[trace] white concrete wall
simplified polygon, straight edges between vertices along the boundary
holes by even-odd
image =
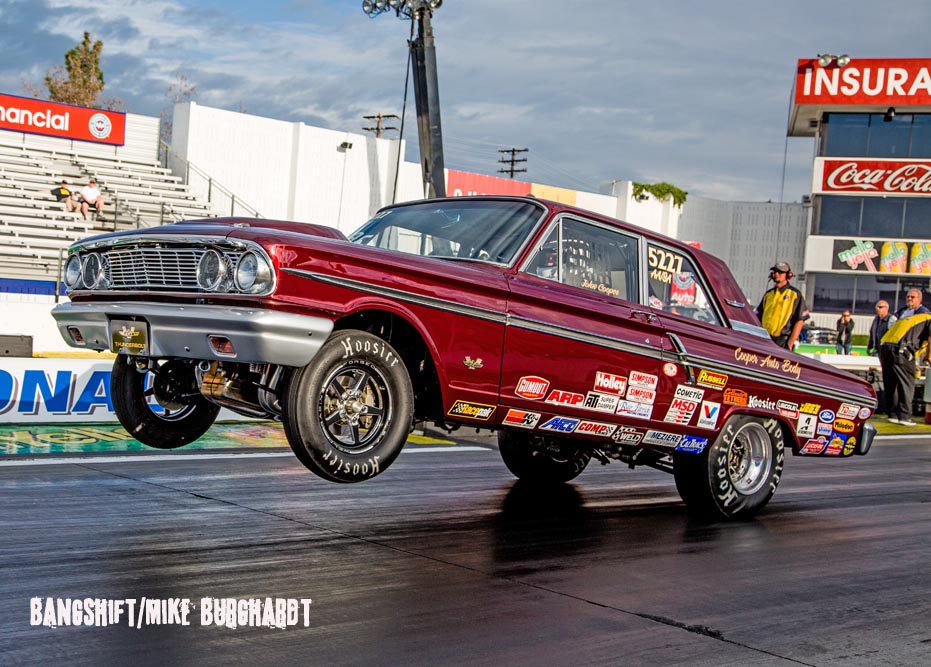
[[[24,335],[33,337],[33,354],[49,352],[67,352],[76,350],[66,344],[58,332],[55,322],[50,313],[55,304],[53,296],[4,293],[0,292],[0,310],[4,314],[0,319],[0,335]],[[62,297],[62,301],[66,302],[67,298]]]
[[[679,224],[679,219],[682,213],[682,208],[675,205],[670,197],[661,202],[651,195],[646,195],[640,199],[635,198],[633,192],[633,182],[624,180],[612,181],[611,192],[617,199],[616,212],[612,215],[627,222],[661,234],[678,238]]]

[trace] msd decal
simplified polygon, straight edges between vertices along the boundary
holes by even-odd
[[[531,429],[535,428],[541,416],[540,414],[521,410],[509,409],[503,421],[503,425],[526,429]]]
[[[523,398],[530,400],[538,400],[543,398],[548,390],[550,385],[549,381],[543,378],[535,376],[525,376],[520,378],[515,388],[514,393]]]
[[[575,406],[583,403],[586,397],[581,394],[558,390],[554,390],[550,392],[545,401],[547,403]]]
[[[557,416],[551,418],[539,427],[540,430],[546,430],[567,433],[573,433],[581,421],[579,419],[575,419]]]
[[[598,371],[595,380],[594,391],[609,394],[614,394],[618,396],[623,396],[627,386],[627,378],[624,376]]]
[[[664,418],[665,422],[681,424],[687,424],[698,407],[697,401],[681,398],[674,398]]]

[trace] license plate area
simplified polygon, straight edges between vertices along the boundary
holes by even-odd
[[[110,323],[110,333],[111,351],[120,354],[134,356],[148,353],[149,341],[149,327],[147,322],[143,320],[126,320],[112,319]]]

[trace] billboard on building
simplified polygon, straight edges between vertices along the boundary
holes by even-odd
[[[816,158],[814,167],[813,194],[866,194],[908,196],[926,196],[931,194],[931,159],[892,160],[888,159],[880,160],[869,158]]]
[[[799,59],[795,89],[795,104],[840,105],[931,105],[931,59],[874,59],[852,58],[846,66],[839,67],[833,62],[826,67],[821,67],[815,59]]]
[[[121,146],[125,143],[125,113],[63,104],[38,99],[0,94],[0,129],[58,137],[62,138]]]

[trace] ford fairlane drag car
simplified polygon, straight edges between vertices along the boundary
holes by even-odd
[[[200,220],[88,238],[71,246],[63,274],[71,301],[52,310],[61,333],[72,347],[117,352],[110,391],[118,419],[135,438],[152,447],[170,449],[190,443],[211,428],[221,406],[243,415],[281,420],[293,453],[315,474],[336,482],[358,482],[382,473],[398,455],[414,422],[427,421],[452,430],[463,425],[497,430],[503,463],[520,479],[561,483],[575,478],[592,459],[650,466],[673,474],[680,495],[693,511],[729,518],[751,516],[769,502],[780,480],[785,453],[840,458],[868,452],[876,430],[867,421],[877,404],[872,388],[857,377],[779,348],[767,337],[724,262],[698,249],[594,213],[529,197],[466,197],[387,206],[351,236],[317,225],[255,219]]]

